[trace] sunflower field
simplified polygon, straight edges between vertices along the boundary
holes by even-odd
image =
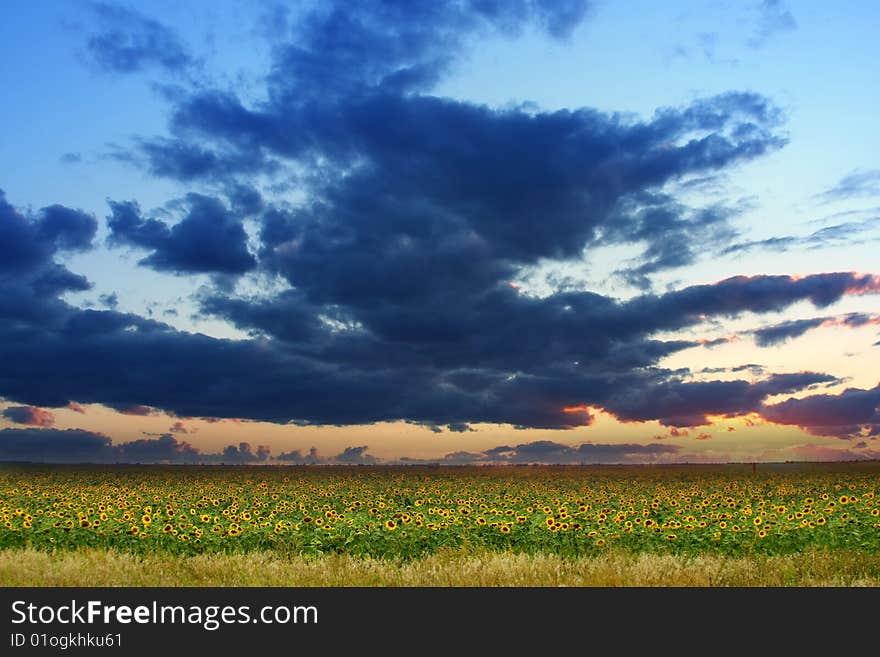
[[[594,554],[614,548],[627,551],[687,554],[783,554],[818,548],[880,552],[880,463],[854,464],[789,464],[750,466],[625,466],[413,467],[40,466],[10,465],[0,467],[0,549],[25,548],[47,549],[112,548],[126,551],[183,554],[265,551],[314,556],[332,553],[379,558],[416,558],[447,548],[579,556]]]

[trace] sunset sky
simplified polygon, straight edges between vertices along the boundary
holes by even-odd
[[[880,3],[858,1],[644,2],[509,0],[314,2],[88,2],[7,0],[0,21],[0,165],[0,460],[88,461],[565,463],[880,459],[880,132],[877,128]]]

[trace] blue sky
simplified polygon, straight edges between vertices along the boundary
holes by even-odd
[[[38,254],[0,274],[10,300],[0,319],[11,352],[39,365],[26,375],[8,362],[0,375],[7,454],[64,448],[70,430],[122,443],[161,438],[173,461],[185,440],[205,455],[239,442],[264,443],[293,462],[314,445],[323,453],[397,459],[569,459],[580,444],[616,445],[608,459],[876,458],[879,432],[876,247],[880,234],[880,142],[873,117],[880,93],[872,80],[880,8],[870,2],[513,2],[437,3],[430,7],[391,3],[179,3],[8,2],[0,26],[1,81],[11,101],[2,108],[3,217],[11,227],[0,248]],[[47,288],[46,276],[63,271],[85,279]],[[41,387],[37,372],[51,372],[55,385]]]

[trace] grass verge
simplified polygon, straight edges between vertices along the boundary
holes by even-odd
[[[442,552],[411,561],[381,560],[330,554],[319,558],[287,557],[270,552],[176,556],[164,554],[138,555],[119,551],[90,549],[50,552],[27,549],[0,550],[0,586],[318,586],[327,587],[350,586],[457,586],[461,587],[532,586],[583,586],[606,587],[633,586],[717,587],[842,586],[880,586],[880,553],[837,551],[812,551],[790,555],[734,557],[612,552],[596,557],[568,558],[542,554],[533,555],[497,552],[476,553]]]

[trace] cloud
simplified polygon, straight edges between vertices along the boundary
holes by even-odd
[[[121,404],[107,404],[112,408],[125,415],[142,416],[156,415],[161,412],[156,409],[148,406],[137,404],[119,403]]]
[[[812,329],[822,325],[825,321],[825,318],[819,317],[820,318],[805,319],[788,321],[765,327],[752,331],[756,344],[762,347],[772,346],[800,336]]]
[[[196,298],[201,316],[222,319],[248,334],[241,341],[192,333],[117,309],[83,310],[64,301],[62,294],[89,285],[54,259],[58,253],[87,249],[95,235],[93,218],[55,206],[28,217],[2,202],[0,216],[11,228],[0,233],[0,272],[11,274],[0,280],[0,395],[19,404],[60,408],[72,401],[102,404],[126,413],[246,419],[340,426],[401,420],[457,433],[484,421],[522,428],[563,429],[589,425],[600,408],[625,421],[657,421],[670,426],[697,426],[713,417],[752,414],[772,395],[793,393],[835,378],[823,373],[768,373],[759,381],[693,381],[688,370],[670,371],[659,365],[665,357],[704,343],[656,336],[743,314],[777,312],[804,300],[822,309],[848,295],[880,293],[880,277],[850,271],[806,276],[742,276],[655,293],[650,279],[732,241],[740,206],[691,207],[669,192],[685,180],[714,178],[785,146],[782,111],[756,93],[730,91],[638,117],[584,107],[551,111],[527,105],[494,108],[431,94],[480,38],[535,28],[562,39],[588,17],[588,3],[529,0],[500,3],[477,1],[420,3],[318,3],[274,36],[264,87],[248,94],[185,81],[168,99],[168,134],[140,137],[117,156],[190,188],[203,184],[213,195],[191,194],[145,214],[134,200],[110,200],[108,244],[146,252],[139,264],[175,275],[249,276],[238,286],[206,285]],[[111,71],[184,70],[193,60],[173,34],[139,14],[97,9],[114,24],[93,54]],[[634,247],[639,254],[619,273],[643,292],[627,299],[559,286],[540,298],[511,284],[541,263],[580,264],[608,245]],[[570,459],[605,457],[600,448],[522,444],[507,459],[538,455],[544,447]],[[268,456],[244,442],[222,452],[230,462],[259,462]],[[360,446],[336,456],[358,462],[371,457]],[[169,59],[163,60],[154,44],[165,44]],[[312,458],[294,451],[285,460]]]
[[[54,429],[0,429],[0,461],[22,461],[56,463],[163,463],[248,464],[267,463],[270,457],[269,448],[261,445],[255,449],[247,442],[228,446],[218,453],[204,453],[187,442],[180,441],[169,433],[155,438],[145,438],[116,444],[106,435],[79,429]],[[372,458],[364,454],[363,459]]]
[[[55,424],[55,415],[50,411],[32,406],[19,406],[17,407],[9,407],[3,410],[2,416],[8,420],[15,423],[33,426],[50,427]]]
[[[297,450],[282,453],[275,458],[278,462],[305,465],[323,465],[332,464],[355,465],[368,465],[382,463],[381,459],[367,453],[368,446],[348,446],[341,452],[333,456],[323,457],[319,455],[317,448],[312,447],[306,455]]]
[[[65,304],[57,298],[62,293],[88,290],[92,286],[85,277],[74,273],[57,261],[57,257],[86,251],[90,248],[97,229],[97,221],[86,213],[59,205],[48,206],[34,214],[25,214],[8,203],[4,193],[0,190],[0,263],[0,320],[20,329],[27,324],[50,327],[64,312]]]
[[[855,452],[850,449],[836,448],[812,444],[798,445],[776,450],[770,450],[764,453],[761,460],[766,461],[774,461],[789,460],[815,462],[841,461],[880,460],[880,450],[864,450],[867,444],[861,443],[853,446],[861,451]]]
[[[237,445],[228,445],[217,458],[224,463],[261,463],[267,461],[270,454],[270,450],[268,446],[262,445],[257,446],[256,452],[249,442],[241,442]]]
[[[92,3],[91,8],[97,22],[97,28],[89,37],[86,44],[89,62],[98,69],[108,73],[127,74],[153,68],[176,74],[184,73],[195,63],[180,37],[171,29],[157,21],[144,15],[133,9],[106,3]]]
[[[447,428],[452,432],[459,433],[472,432],[477,431],[466,423],[462,422],[454,422],[447,425]]]
[[[7,202],[4,191],[0,190],[0,220],[4,229],[0,234],[0,250],[5,255],[0,264],[0,273],[38,273],[41,269],[59,272],[68,270],[52,262],[52,257],[59,252],[81,252],[89,250],[97,230],[97,222],[93,216],[58,204],[44,207],[34,217],[22,214]]]
[[[846,439],[880,435],[880,386],[870,389],[848,388],[838,395],[814,395],[801,399],[793,398],[771,405],[765,405],[760,411],[762,416],[768,420],[778,424],[795,425],[814,435],[835,437]]]
[[[177,421],[167,430],[171,433],[177,433],[186,434],[190,432],[188,430],[182,421]]]
[[[316,464],[320,462],[320,458],[316,447],[311,447],[307,455],[303,455],[301,451],[297,450],[292,450],[289,452],[283,452],[276,457],[277,461],[295,464]]]
[[[224,179],[227,170],[241,174],[273,173],[279,169],[278,163],[269,158],[259,149],[249,150],[245,149],[233,150],[219,146],[212,147],[160,137],[137,139],[138,152],[115,149],[108,155],[112,159],[145,167],[155,176],[190,182],[206,178]]]
[[[179,222],[170,227],[164,222],[154,218],[144,218],[137,204],[133,202],[110,202],[111,214],[107,219],[110,232],[109,243],[118,246],[132,246],[152,251],[139,264],[161,271],[177,273],[202,273],[241,274],[253,268],[257,263],[246,247],[247,237],[240,218],[235,217],[218,199],[191,193],[182,201],[187,213]]]
[[[369,0],[355,4],[339,2],[322,3],[293,26],[293,38],[279,45],[273,81],[280,90],[333,97],[352,95],[367,86],[388,89],[398,93],[422,88],[433,83],[448,70],[455,56],[465,48],[470,38],[485,37],[493,33],[518,34],[530,23],[555,38],[565,38],[582,22],[589,10],[589,3],[582,0],[551,2],[544,0],[520,0],[502,3],[467,0],[463,2],[393,3]]]
[[[453,452],[440,459],[442,463],[459,465],[485,463],[508,464],[577,464],[653,462],[651,461],[674,459],[680,450],[680,446],[665,444],[637,444],[633,443],[615,444],[603,444],[585,443],[575,446],[571,446],[551,441],[535,441],[514,446],[502,445],[478,453],[466,452]]]
[[[100,304],[112,310],[118,307],[118,294],[114,292],[109,294],[100,294],[99,299]]]
[[[206,458],[197,449],[185,442],[180,442],[169,434],[165,434],[155,439],[140,439],[116,445],[103,460],[118,462],[151,463],[192,463],[201,462]]]
[[[366,453],[368,446],[360,446],[356,447],[348,447],[341,453],[335,457],[335,460],[341,463],[350,464],[370,464],[378,462],[378,459]]]
[[[522,297],[506,285],[485,298],[473,316],[451,305],[449,319],[465,323],[444,335],[409,328],[383,334],[374,328],[323,321],[288,341],[283,334],[234,341],[178,331],[160,322],[110,310],[79,310],[59,302],[52,323],[37,322],[38,330],[22,330],[21,322],[0,322],[0,394],[22,404],[60,408],[73,399],[80,403],[101,403],[126,413],[149,414],[161,409],[181,417],[226,417],[288,422],[343,425],[405,420],[439,426],[491,422],[524,427],[567,428],[591,423],[590,411],[566,412],[565,408],[605,408],[626,420],[656,420],[681,426],[704,423],[706,415],[750,413],[766,396],[795,390],[835,378],[820,374],[774,375],[763,381],[689,382],[654,365],[666,354],[699,344],[685,341],[668,344],[645,338],[652,332],[694,325],[709,315],[734,315],[747,310],[775,310],[806,298],[825,305],[847,294],[869,293],[878,283],[871,276],[843,273],[803,277],[744,277],[657,295],[644,295],[623,303],[591,293],[566,293],[543,299]],[[276,330],[259,315],[255,316],[266,335]],[[283,329],[283,314],[268,316]],[[405,317],[398,308],[388,317]],[[442,313],[429,316],[444,321]]]
[[[0,461],[83,462],[102,458],[106,453],[111,443],[111,439],[104,435],[77,429],[5,429],[0,431]]]
[[[665,425],[677,427],[686,427],[710,424],[709,415],[731,417],[743,416],[761,409],[761,403],[766,397],[801,390],[817,383],[836,381],[835,377],[824,374],[804,372],[789,374],[775,374],[762,381],[750,383],[743,380],[727,381],[685,382],[678,381],[664,382],[621,390],[604,403],[603,407],[623,421],[645,421],[656,420]]]
[[[747,241],[733,243],[720,251],[720,255],[743,254],[757,249],[781,252],[786,252],[798,248],[804,248],[810,250],[859,244],[878,239],[868,234],[880,228],[880,217],[872,217],[857,221],[849,221],[825,227],[805,236],[788,236],[774,237],[761,240]]]
[[[874,170],[862,171],[856,170],[841,179],[837,184],[825,191],[815,196],[825,203],[859,197],[880,196],[880,170]]]
[[[753,33],[748,40],[748,45],[753,48],[759,48],[766,44],[769,39],[779,33],[796,29],[797,23],[794,17],[781,0],[764,0],[756,7],[757,15],[757,24]]]
[[[798,337],[813,329],[820,327],[837,326],[856,328],[867,325],[880,325],[880,315],[865,313],[851,313],[838,317],[820,317],[796,320],[791,320],[749,331],[753,335],[757,345],[763,347],[776,345]]]

